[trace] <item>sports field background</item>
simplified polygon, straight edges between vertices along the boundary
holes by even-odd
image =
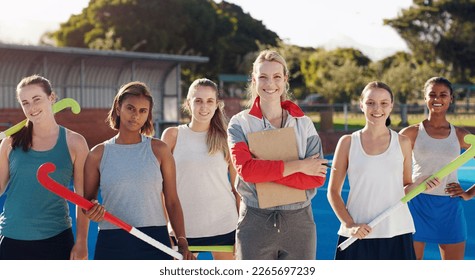
[[[317,260],[328,260],[333,259],[337,240],[337,234],[340,224],[329,204],[326,195],[328,178],[325,185],[321,187],[312,202],[315,222],[317,226]],[[465,259],[475,260],[475,199],[463,202],[466,217],[468,232],[468,238],[465,253]],[[458,170],[459,181],[463,189],[467,189],[475,183],[475,160],[472,159]],[[434,260],[440,259],[440,254],[438,248],[435,244],[427,244],[423,259]],[[348,183],[345,179],[343,190],[344,199],[346,199],[349,189]]]

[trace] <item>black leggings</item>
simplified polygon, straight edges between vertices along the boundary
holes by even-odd
[[[0,236],[0,260],[69,260],[71,251],[74,245],[74,238],[71,227],[70,229],[65,230],[59,234],[50,238],[39,240],[22,240],[12,239],[4,236]]]

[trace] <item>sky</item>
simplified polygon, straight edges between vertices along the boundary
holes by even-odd
[[[248,13],[254,18],[262,21],[267,28],[275,32],[288,43],[307,47],[323,47],[330,49],[337,47],[355,47],[374,59],[379,59],[398,51],[407,50],[407,46],[395,30],[388,26],[383,26],[383,19],[395,18],[403,8],[407,8],[412,4],[412,0],[324,0],[229,0],[228,2],[241,6],[244,12]],[[3,14],[0,18],[0,42],[7,43],[36,45],[44,32],[58,29],[60,23],[65,22],[73,14],[79,14],[88,4],[90,0],[0,0],[0,10]]]

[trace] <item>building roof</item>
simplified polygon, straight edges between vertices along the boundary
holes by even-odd
[[[209,61],[209,57],[197,56],[175,55],[170,54],[135,52],[122,51],[106,50],[99,50],[82,48],[68,47],[37,46],[29,45],[21,45],[0,43],[1,54],[16,54],[26,52],[32,52],[46,54],[66,55],[71,56],[94,57],[107,57],[121,59],[148,60],[146,61],[166,61],[186,63],[204,63]]]
[[[209,61],[209,57],[166,54],[88,49],[80,48],[22,45],[6,44],[0,43],[0,108],[18,107],[14,93],[17,84],[23,77],[38,74],[48,78],[52,83],[54,89],[60,98],[65,97],[73,97],[79,101],[83,107],[107,107],[120,86],[130,81],[139,80],[146,83],[156,94],[160,102],[163,95],[179,97],[181,80],[180,70],[183,63],[205,63]]]

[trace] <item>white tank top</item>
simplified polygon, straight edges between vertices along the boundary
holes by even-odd
[[[175,159],[177,174],[177,190],[184,215],[186,235],[188,237],[206,237],[224,234],[228,233],[236,229],[238,216],[235,197],[232,191],[228,175],[228,165],[223,153],[216,153],[210,157],[206,143],[207,132],[194,132],[186,125],[180,125],[178,128],[178,134],[173,154]]]
[[[405,195],[404,191],[403,178],[404,157],[399,143],[398,134],[394,131],[390,130],[391,138],[388,149],[379,155],[368,155],[363,149],[361,141],[361,130],[354,132],[351,136],[351,144],[349,154],[349,162],[347,171],[350,188],[347,204],[347,208],[355,223],[369,223],[382,212],[396,204]],[[374,227],[372,233],[365,238],[390,238],[402,234],[411,233],[415,231],[413,220],[407,205],[405,205]],[[337,234],[348,237],[352,235],[342,224]]]
[[[443,139],[435,139],[428,135],[422,122],[419,124],[419,129],[413,149],[413,181],[420,177],[427,177],[433,174],[460,155],[461,149],[456,133],[455,127],[450,124],[450,133],[448,137]],[[458,183],[457,171],[454,171],[446,177],[442,179],[441,184],[437,188],[430,191],[425,191],[424,193],[431,195],[447,196],[444,189],[448,183],[456,182]]]

